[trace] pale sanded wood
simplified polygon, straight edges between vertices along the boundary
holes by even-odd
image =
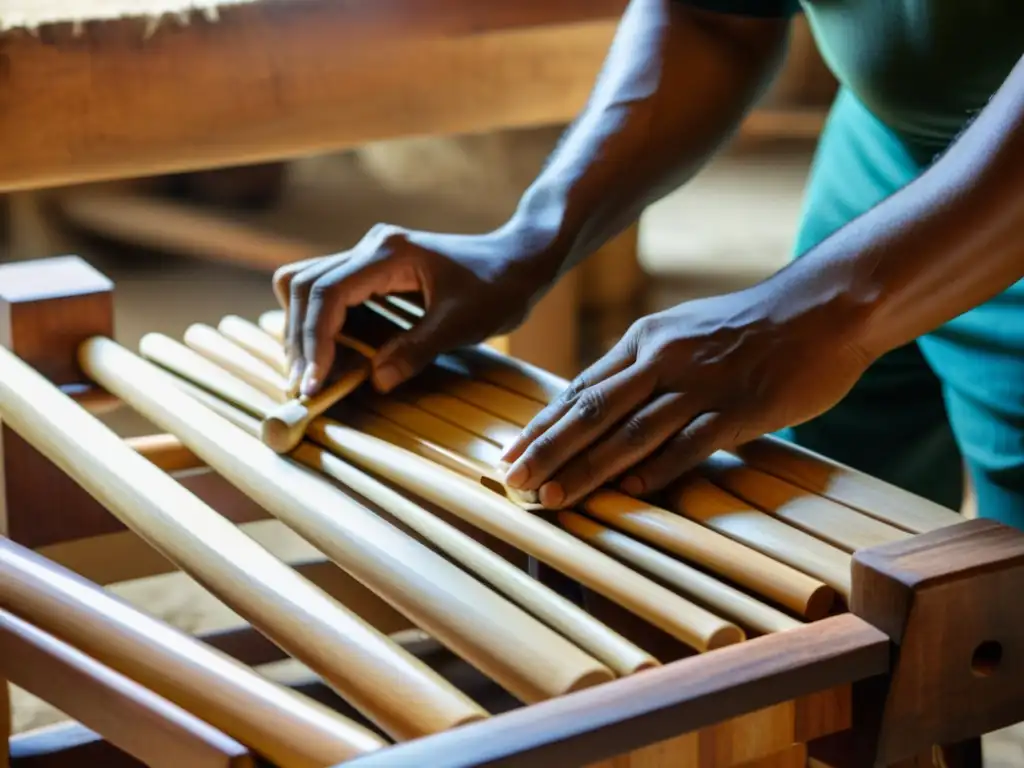
[[[556,566],[651,621],[682,641],[702,649],[738,640],[743,636],[737,628],[678,597],[604,555],[576,541],[570,536],[478,485],[474,487],[462,478],[393,446],[321,418],[322,427],[315,430],[318,439],[331,451],[418,494],[486,532]],[[188,356],[180,355],[173,362],[166,358],[161,362],[186,378],[193,378],[207,388],[215,389],[220,382],[236,401],[247,401],[255,414],[260,414],[261,396],[242,393],[242,388],[224,370],[218,374],[204,366],[190,366]],[[515,509],[520,517],[510,518],[508,509]],[[263,399],[261,407],[272,408],[268,399]],[[163,346],[174,347],[168,339]]]
[[[449,355],[454,359],[449,365],[461,365],[468,376],[485,381],[534,400],[545,405],[558,397],[568,385],[567,381],[537,367],[500,353],[492,348],[482,345],[457,350]],[[443,356],[442,360],[448,363],[447,356]]]
[[[765,436],[735,449],[735,453],[750,466],[769,473],[823,497],[846,505],[874,518],[913,533],[919,533],[934,530],[962,522],[964,518],[956,512],[866,474],[821,456],[803,448],[771,436]]]
[[[509,346],[509,337],[490,342],[461,348],[439,355],[437,362],[443,368],[458,371],[469,378],[496,385],[515,393],[545,404],[556,398],[569,385],[566,380],[540,367],[510,355],[507,349],[499,350],[494,342],[501,341],[503,346]],[[417,323],[423,315],[423,309],[398,296],[387,296],[386,301],[387,309],[380,309],[376,302],[368,301],[367,305],[390,318],[392,322],[405,329]],[[268,317],[266,323],[272,327],[284,324],[284,318]]]
[[[248,668],[183,633],[139,611],[83,579],[8,540],[0,539],[0,606],[185,709],[244,744],[249,745],[281,765],[312,766],[326,764],[384,746],[384,742],[371,733],[306,698],[266,681]]]
[[[539,413],[543,406],[536,401],[490,383],[469,378],[444,368],[439,364],[435,364],[419,375],[418,379],[424,384],[458,398],[515,425],[522,427],[526,425]]]
[[[830,610],[834,599],[834,586],[763,553],[753,540],[729,536],[731,529],[706,527],[691,519],[615,491],[599,490],[583,501],[581,507],[590,515],[607,524],[668,550],[729,579],[809,619],[821,618]],[[681,506],[699,510],[692,516],[704,522],[705,499],[702,495],[695,503],[688,501]],[[848,595],[849,572],[847,562],[846,581]],[[800,536],[817,541],[803,533],[793,531]],[[763,513],[759,513],[767,520],[778,523]],[[844,554],[835,550],[841,560]]]
[[[356,707],[390,733],[405,737],[439,730],[486,716],[484,711],[423,664],[288,568],[236,527],[130,448],[114,433],[79,407],[11,353],[0,349],[0,413],[7,427],[14,429],[103,504],[128,527],[146,537],[162,553],[210,589],[231,608],[329,681]],[[80,360],[94,381],[99,381],[97,360],[91,360],[86,347]],[[123,393],[104,386],[126,401]],[[394,699],[400,690],[401,706]]]
[[[661,536],[658,516],[666,518],[671,528],[670,538],[677,553],[689,558],[809,618],[819,618],[826,613],[832,603],[832,591],[820,581],[711,530],[668,512],[630,508],[635,501],[611,491],[600,491],[584,502],[585,508],[620,527],[626,523],[634,533],[641,531],[656,537]],[[461,427],[433,416],[403,402],[379,395],[369,395],[352,399],[395,423],[448,449],[495,467],[500,459],[500,450],[497,445],[477,438]],[[444,378],[443,383],[470,381],[460,376],[453,375]],[[848,567],[842,579],[836,581],[848,591]]]
[[[327,474],[374,502],[532,613],[592,654],[622,676],[656,665],[652,657],[493,552],[391,489],[316,445],[305,443],[294,452],[296,460]],[[323,422],[313,424],[311,436],[314,440],[324,427]]]
[[[311,422],[367,381],[370,373],[369,361],[362,359],[346,366],[324,389],[312,396],[301,395],[282,404],[266,415],[262,422],[259,436],[261,440],[279,454],[286,454],[298,446]]]
[[[334,453],[417,494],[486,532],[555,567],[693,647],[704,650],[741,639],[741,633],[734,627],[648,580],[609,557],[587,546],[570,535],[480,485],[387,443],[325,419],[314,437]]]
[[[307,442],[297,448],[291,457],[311,468],[327,474],[381,507],[460,563],[603,662],[620,675],[630,674],[656,664],[653,658],[622,638],[576,606],[555,593],[485,547],[390,488],[313,444]],[[259,428],[257,420],[238,411],[217,398],[183,382],[177,382],[177,386],[255,437]],[[323,422],[314,424],[311,437],[320,434]]]
[[[227,315],[222,318],[216,327],[219,332],[268,365],[282,376],[287,377],[289,373],[287,356],[279,341],[255,324],[236,315]]]
[[[785,563],[827,584],[848,600],[851,593],[850,571],[851,565],[850,555],[747,504],[700,477],[688,477],[671,489],[668,495],[669,505],[678,515],[653,509],[639,501],[622,502],[633,507],[642,515],[649,514],[660,520],[666,515],[681,520],[686,519],[695,521],[762,553],[774,562]]]
[[[557,397],[568,385],[567,381],[538,367],[501,353],[487,345],[478,345],[453,351],[439,356],[439,362],[443,367],[464,372],[469,377],[493,384],[542,404],[546,404]],[[283,342],[286,317],[282,310],[269,310],[259,316],[258,324],[266,333]],[[401,311],[411,305],[397,297],[388,297],[388,301],[394,309]],[[415,321],[415,315],[409,313],[406,323]]]
[[[502,451],[497,444],[477,437],[471,432],[451,422],[436,416],[408,403],[377,394],[357,393],[352,399],[353,405],[373,413],[403,427],[414,434],[424,437],[450,451],[460,454],[489,467],[496,467],[500,462]]]
[[[208,325],[197,323],[190,326],[186,331],[183,338],[185,345],[230,371],[236,376],[278,402],[283,403],[288,400],[288,383],[285,377]]]
[[[280,344],[284,342],[287,319],[284,310],[267,310],[260,315],[257,321],[257,325],[266,333],[276,339]]]
[[[97,584],[104,585],[174,573],[178,570],[174,565],[132,531],[122,532],[45,547],[38,552],[52,562],[56,563]],[[321,557],[308,557],[287,564],[303,577],[334,598],[382,633],[391,636],[395,633],[413,628],[413,624],[389,605],[330,561]],[[249,526],[239,526],[244,532]]]
[[[175,436],[167,434],[153,434],[126,438],[124,443],[155,465],[166,472],[173,472],[202,466],[202,461],[180,443]]]
[[[361,431],[405,449],[472,480],[487,480],[500,490],[501,475],[496,471],[495,467],[446,448],[423,438],[401,425],[368,411],[358,409],[348,403],[337,409],[340,420]]]
[[[89,375],[152,421],[175,434],[208,464],[359,580],[370,587],[426,631],[525,702],[536,701],[611,679],[610,670],[518,608],[426,547],[389,524],[323,478],[288,461],[177,389],[162,371],[109,340],[93,339],[82,346],[81,363]]]
[[[161,334],[152,333],[144,335],[139,344],[140,354],[147,359],[188,379],[259,419],[277,407],[277,402],[229,373],[224,369],[173,339]],[[486,477],[497,483],[498,479],[493,466],[419,437],[403,425],[384,418],[368,410],[356,410],[346,403],[341,409],[351,421],[362,429],[402,446],[436,462],[475,479]],[[433,423],[436,417],[407,408],[417,420],[427,420]],[[481,443],[485,458],[493,459],[494,447],[484,441],[476,441]],[[463,436],[467,434],[455,430],[454,434]],[[207,406],[216,408],[215,404],[204,402]]]
[[[165,368],[185,376],[195,383],[211,391],[215,391],[219,397],[260,418],[278,406],[278,401],[252,386],[200,354],[169,337],[155,333],[148,333],[139,340],[139,352],[144,358]]]
[[[701,472],[720,487],[761,510],[848,552],[904,539],[912,534],[812,493],[765,472],[752,468],[736,456],[719,451],[702,464]]]
[[[145,334],[139,343],[139,353],[147,359],[190,380],[209,391],[217,392],[217,397],[203,399],[206,406],[216,410],[219,399],[223,398],[246,413],[259,419],[276,408],[276,402],[181,343],[161,334]],[[387,440],[434,462],[473,479],[484,477],[498,484],[499,479],[494,467],[450,450],[436,443],[424,439],[408,429],[369,411],[356,410],[348,402],[339,409],[346,421],[361,430]],[[235,409],[229,409],[228,413],[239,414]]]
[[[455,425],[504,449],[517,439],[521,432],[519,427],[499,417],[494,416],[465,401],[444,392],[431,391],[413,386],[394,392],[393,396],[441,419]]]
[[[252,759],[245,747],[181,708],[31,624],[5,611],[0,611],[0,672],[17,686],[39,697],[82,724],[103,735],[106,740],[153,768],[175,768],[185,765],[201,768],[252,768]]]
[[[800,622],[743,592],[653,548],[574,512],[563,511],[558,513],[558,521],[564,528],[588,543],[655,577],[741,624],[760,633],[776,632],[796,628]]]

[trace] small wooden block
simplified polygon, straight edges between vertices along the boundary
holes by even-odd
[[[9,764],[9,742],[12,726],[9,696],[9,684],[6,679],[0,678],[0,768],[6,768]]]
[[[1024,616],[1018,606],[1024,590],[1024,533],[988,520],[972,520],[905,540],[861,551],[854,558],[851,610],[887,634],[896,646],[897,658],[881,714],[876,762],[887,764],[910,758],[933,745],[950,745],[1024,720]]]
[[[62,257],[11,263],[0,266],[0,344],[16,352],[20,357],[57,385],[85,383],[86,379],[77,363],[77,349],[81,342],[95,335],[113,336],[113,282],[78,257]]]
[[[88,383],[77,362],[78,345],[94,335],[113,336],[113,282],[78,257],[69,256],[11,263],[0,266],[0,343],[70,394],[89,393]],[[106,533],[122,528],[112,516],[63,473],[14,432],[0,425],[0,531],[29,548],[95,533]]]

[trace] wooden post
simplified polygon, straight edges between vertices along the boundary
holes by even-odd
[[[10,706],[9,684],[7,680],[0,678],[0,768],[8,768],[9,764],[9,743],[12,727],[12,722]]]
[[[86,395],[95,391],[77,365],[77,347],[83,340],[96,335],[113,336],[113,283],[76,256],[48,259],[0,265],[0,342],[68,393]],[[31,549],[64,540],[120,530],[118,522],[69,478],[11,430],[0,424],[0,532]]]
[[[854,727],[845,740],[829,739],[812,749],[812,756],[830,765],[896,765],[925,753],[941,752],[941,762],[971,768],[981,761],[977,737],[1024,720],[1024,616],[1016,608],[1024,588],[1024,532],[987,520],[971,520],[897,542],[863,550],[854,555],[851,611],[886,633],[893,643],[894,660],[892,676],[865,682],[854,687]]]
[[[641,304],[647,279],[638,259],[639,222],[636,222],[600,249],[580,266],[580,297],[579,304],[584,328],[590,327],[584,337],[592,352],[599,355],[611,348],[643,312]]]
[[[579,372],[579,322],[578,275],[574,271],[563,277],[558,283],[534,308],[530,315],[522,325],[511,333],[492,344],[504,353],[566,378],[570,378]]]
[[[491,345],[503,353],[521,359],[565,378],[573,378],[581,370],[580,343],[595,344],[601,354],[614,344],[642,312],[640,304],[647,278],[639,263],[637,250],[639,225],[634,224],[595,253],[575,270],[563,277],[551,292],[540,302],[523,325],[510,334],[490,341]],[[596,330],[587,330],[586,325],[596,326]]]
[[[54,256],[58,253],[60,239],[54,223],[47,210],[47,196],[45,192],[35,191],[14,192],[7,197],[8,240],[6,249],[10,257],[20,260]]]

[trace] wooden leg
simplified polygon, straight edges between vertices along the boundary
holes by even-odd
[[[578,268],[564,278],[538,305],[524,324],[510,335],[491,340],[491,345],[503,352],[567,378],[573,377],[581,369],[579,351],[582,334],[581,318],[586,313],[587,323],[596,327],[596,331],[590,331],[586,340],[594,344],[602,352],[614,344],[641,312],[639,304],[647,279],[638,261],[638,224],[634,224],[599,250]]]
[[[638,257],[639,223],[634,223],[580,266],[580,307],[585,318],[584,325],[587,329],[585,341],[591,356],[602,354],[613,346],[634,321],[643,313],[641,303],[647,278],[641,267]]]
[[[113,337],[113,285],[108,279],[75,256],[0,265],[0,345],[10,350],[52,382],[70,392],[88,390],[87,379],[77,364],[77,345],[95,335]],[[10,429],[0,424],[0,533],[32,549],[59,541],[119,530],[116,520],[64,473]]]
[[[9,241],[6,253],[7,260],[19,260],[54,256],[59,254],[60,245],[55,226],[46,211],[44,192],[18,192],[8,196],[8,209]]]
[[[8,768],[9,764],[9,741],[11,733],[11,720],[9,686],[6,680],[0,679],[0,768]]]
[[[579,372],[578,344],[579,338],[578,275],[574,271],[562,278],[559,282],[537,305],[523,324],[509,335],[492,340],[490,344],[500,351],[563,377],[570,378]]]

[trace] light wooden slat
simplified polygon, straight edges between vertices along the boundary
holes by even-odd
[[[6,611],[0,611],[0,670],[11,682],[43,699],[77,721],[103,735],[106,740],[153,768],[177,768],[185,765],[196,768],[249,768],[253,762],[245,747],[184,710],[135,682]]]
[[[321,476],[290,462],[176,388],[174,381],[159,369],[109,340],[95,337],[81,345],[79,359],[84,371],[155,423],[172,432],[226,478],[248,492],[279,519],[435,637],[527,704],[611,679],[610,670],[457,567],[385,521]]]
[[[41,375],[7,350],[0,350],[0,418],[122,520],[219,597],[225,604],[325,677],[346,700],[390,734],[398,738],[435,732],[488,714],[449,683],[293,571],[162,472],[125,446],[119,437],[64,396]],[[368,731],[352,723],[348,747],[354,752],[365,748]]]
[[[302,696],[276,686],[235,661],[159,621],[144,614],[83,579],[8,540],[0,539],[0,606],[185,709],[283,766],[309,766],[343,760],[359,751],[351,749],[352,736],[360,727]],[[363,749],[376,749],[384,743],[365,730]]]

